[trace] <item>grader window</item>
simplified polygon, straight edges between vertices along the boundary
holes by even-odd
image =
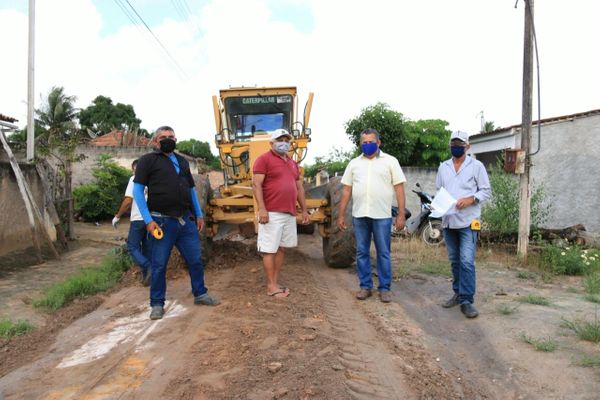
[[[225,109],[231,129],[235,136],[235,141],[247,141],[257,133],[268,133],[280,128],[289,129],[292,117],[292,96],[288,95],[276,95],[272,96],[261,96],[233,97],[225,99]]]

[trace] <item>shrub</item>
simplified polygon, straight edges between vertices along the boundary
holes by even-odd
[[[519,184],[514,175],[505,172],[500,162],[490,167],[490,183],[492,190],[492,198],[482,207],[482,219],[489,230],[501,234],[510,234],[518,232],[519,210]],[[531,231],[534,235],[537,229],[546,221],[551,211],[551,205],[547,200],[547,194],[543,185],[533,186],[531,200]]]
[[[110,155],[103,154],[98,157],[97,165],[93,168],[92,174],[96,180],[96,182],[79,186],[73,190],[76,211],[86,220],[97,220],[107,218],[115,214],[118,209],[125,189],[131,174],[129,170],[120,166],[112,159]]]

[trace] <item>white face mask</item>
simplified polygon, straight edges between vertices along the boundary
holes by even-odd
[[[273,144],[273,148],[275,152],[282,155],[287,153],[290,147],[290,143],[288,142],[274,142]]]

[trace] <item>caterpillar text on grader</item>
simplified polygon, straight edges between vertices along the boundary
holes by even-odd
[[[297,91],[295,87],[242,87],[220,90],[219,97],[213,96],[214,113],[217,132],[215,139],[224,176],[224,183],[214,195],[207,183],[203,183],[203,191],[202,195],[205,205],[206,237],[211,238],[217,233],[219,224],[244,224],[253,223],[256,233],[258,208],[252,192],[252,168],[255,161],[262,154],[270,150],[270,134],[276,129],[282,128],[287,130],[293,135],[289,156],[299,164],[304,160],[311,137],[311,131],[308,127],[314,94],[309,94],[302,116],[298,115]],[[306,201],[310,216],[310,225],[298,225],[299,232],[312,233],[316,225],[323,240],[323,253],[326,263],[332,267],[346,267],[352,264],[355,257],[353,232],[351,228],[344,231],[339,230],[336,223],[342,192],[340,178],[336,177],[320,187],[306,188]],[[301,222],[301,211],[297,208],[297,221]],[[352,207],[348,207],[348,219]]]

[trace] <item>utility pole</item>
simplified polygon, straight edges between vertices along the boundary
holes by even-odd
[[[35,29],[35,0],[29,0],[29,27],[28,50],[28,100],[27,123],[27,147],[26,158],[30,163],[34,158],[34,142],[35,138],[34,131],[34,57],[35,53],[34,49]]]
[[[527,257],[530,228],[530,172],[531,162],[530,158],[531,136],[532,108],[533,55],[533,16],[534,0],[524,0],[525,5],[524,32],[523,84],[522,93],[522,115],[521,138],[521,150],[525,152],[525,158],[524,173],[520,175],[519,189],[520,193],[519,218],[518,245],[518,255],[524,263],[527,261]]]

